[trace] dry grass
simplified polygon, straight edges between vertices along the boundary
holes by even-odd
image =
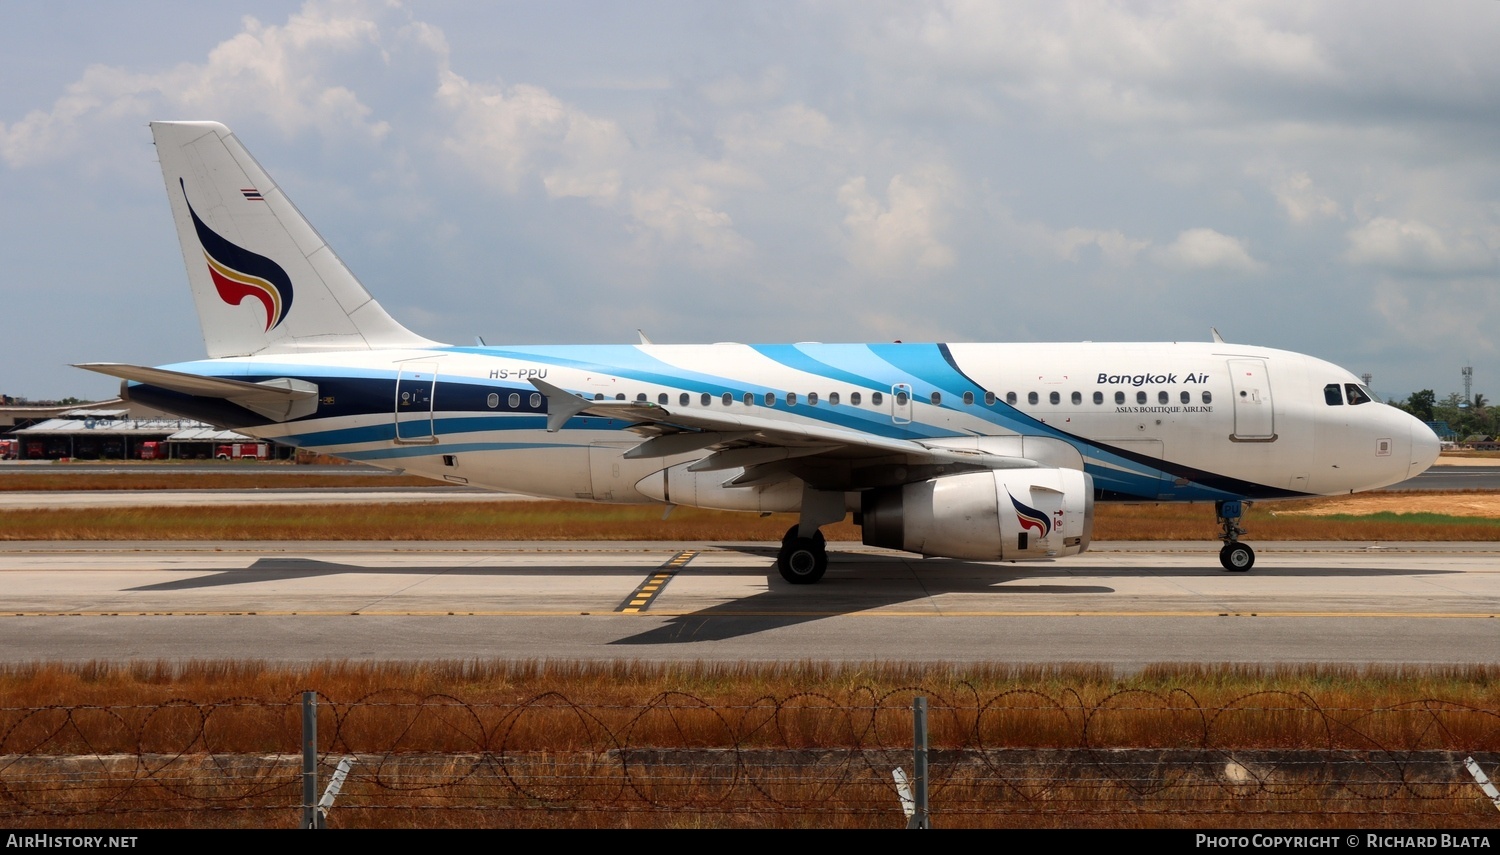
[[[208,705],[227,710],[296,705],[304,691],[316,691],[325,703],[376,708],[360,725],[356,751],[377,751],[407,739],[414,750],[470,751],[481,736],[438,715],[414,728],[410,708],[424,704],[433,709],[528,705],[538,714],[510,731],[532,750],[574,750],[592,741],[587,729],[558,723],[577,720],[577,707],[588,707],[601,721],[614,717],[617,731],[628,721],[635,745],[722,746],[726,718],[756,719],[777,712],[777,729],[753,728],[748,744],[849,748],[873,742],[909,742],[909,722],[887,732],[887,723],[850,710],[907,710],[916,694],[929,697],[933,740],[950,744],[967,741],[978,731],[986,748],[1073,748],[1085,727],[1094,747],[1192,748],[1211,730],[1215,744],[1263,748],[1304,747],[1367,749],[1374,745],[1500,752],[1500,665],[1406,670],[1335,666],[1277,667],[1158,666],[1123,679],[1094,666],[1020,667],[1000,664],[962,666],[714,663],[448,661],[421,663],[324,663],[305,666],[279,666],[253,661],[7,665],[0,669],[0,692],[6,711],[64,703],[73,707],[139,707],[172,718],[171,708]],[[1448,720],[1441,730],[1416,734],[1396,717],[1376,722],[1369,714],[1419,702],[1478,711],[1470,721]],[[1337,713],[1366,718],[1357,735],[1326,732],[1326,719]],[[272,750],[247,728],[242,738],[224,734],[226,750]],[[87,743],[100,751],[131,750],[96,734]],[[245,715],[247,722],[266,717],[256,711]]]
[[[199,508],[32,509],[0,511],[0,540],[361,540],[384,541],[509,540],[776,541],[795,520],[791,514],[769,516],[678,507],[663,521],[661,505],[600,505],[578,502],[447,502],[300,506],[215,506]],[[1251,541],[1332,540],[1355,541],[1500,541],[1500,519],[1472,516],[1372,513],[1338,515],[1339,503],[1362,501],[1364,496],[1251,505],[1243,524]],[[1213,540],[1218,534],[1211,506],[1202,504],[1105,505],[1096,508],[1095,540]],[[1429,503],[1450,495],[1454,511],[1473,513],[1465,508],[1476,494],[1423,494],[1410,494],[1409,502]],[[823,527],[830,541],[859,541],[859,529],[849,521]],[[1407,494],[1384,494],[1386,507],[1401,507]],[[1500,508],[1491,498],[1486,507]]]
[[[76,666],[36,665],[0,668],[3,725],[0,821],[38,827],[288,827],[297,820],[298,695],[318,691],[320,744],[328,765],[349,754],[361,757],[333,815],[342,827],[900,827],[889,769],[910,762],[912,698],[928,697],[934,807],[941,827],[1492,827],[1493,807],[1451,771],[1443,753],[1500,751],[1500,671],[1492,667],[1410,672],[1329,668],[1157,668],[1121,681],[1096,668],[888,667],[445,662],[409,665],[329,664],[280,669],[253,662]],[[1436,776],[1417,767],[1435,757],[1442,765]]]

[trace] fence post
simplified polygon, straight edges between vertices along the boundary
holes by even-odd
[[[927,698],[918,696],[913,702],[914,748],[914,774],[913,779],[915,809],[908,822],[907,829],[931,829],[928,808],[928,745],[927,722]]]
[[[317,746],[316,692],[305,691],[302,697],[302,828],[322,828],[323,824],[317,806],[318,801],[316,781]]]

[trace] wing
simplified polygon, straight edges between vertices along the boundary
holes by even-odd
[[[799,477],[816,489],[849,491],[899,485],[962,472],[1007,469],[1064,468],[1083,470],[1083,458],[1073,446],[1051,437],[1019,436],[970,436],[915,440],[894,438],[801,420],[757,415],[757,407],[731,411],[669,407],[642,401],[589,400],[539,379],[530,382],[548,398],[548,431],[556,431],[577,414],[631,421],[630,429],[644,440],[624,453],[628,459],[661,458],[704,450],[705,456],[687,468],[691,471],[744,470],[730,476],[723,486],[756,486]]]

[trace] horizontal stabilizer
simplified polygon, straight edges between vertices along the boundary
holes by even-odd
[[[73,366],[80,368],[193,396],[222,399],[276,421],[285,421],[310,415],[316,411],[318,391],[316,384],[294,378],[278,378],[258,383],[190,374],[162,369],[118,363],[86,363]]]

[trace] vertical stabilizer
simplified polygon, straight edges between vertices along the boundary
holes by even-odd
[[[151,126],[209,357],[428,346],[436,344],[402,327],[375,301],[225,125],[212,122],[153,122]]]

